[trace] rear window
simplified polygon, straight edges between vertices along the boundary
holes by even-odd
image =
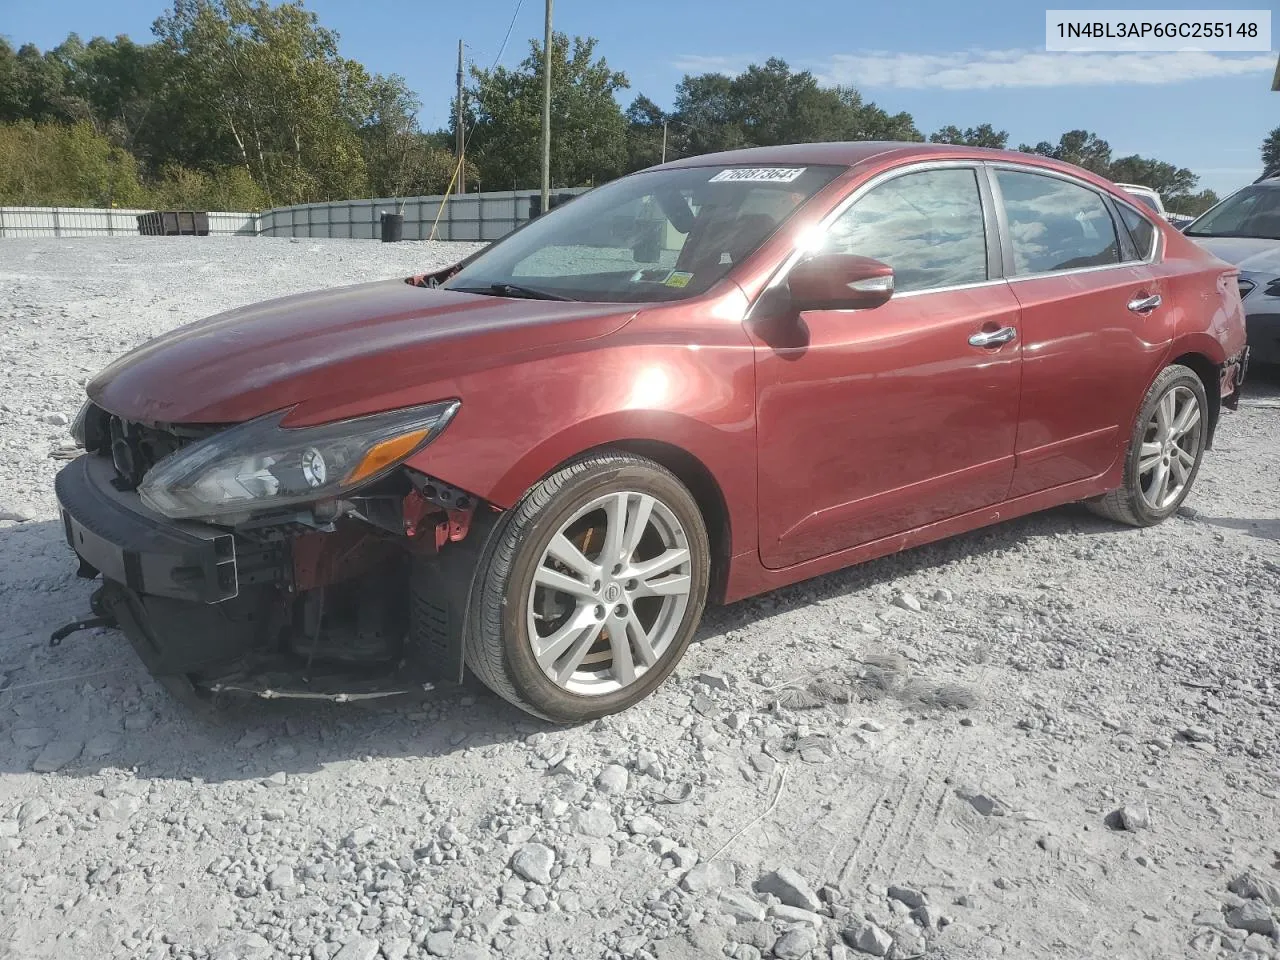
[[[1156,230],[1153,224],[1145,217],[1133,208],[1121,203],[1116,203],[1121,219],[1128,230],[1138,252],[1139,259],[1147,259],[1153,251],[1156,235]]]
[[[1158,213],[1159,209],[1154,198],[1149,195],[1141,193],[1126,191],[1135,199],[1153,211]]]
[[[1118,239],[1113,221],[1101,196],[1095,191],[1060,178],[1032,173],[1003,169],[996,172],[1003,197],[1017,274],[1035,274],[1120,263]]]

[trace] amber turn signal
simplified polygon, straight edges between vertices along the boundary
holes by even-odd
[[[428,429],[418,429],[402,435],[381,441],[372,447],[346,479],[344,486],[350,486],[378,473],[390,465],[406,457],[425,440],[430,432]]]

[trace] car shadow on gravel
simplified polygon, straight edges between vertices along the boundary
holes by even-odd
[[[56,649],[47,647],[48,633],[75,617],[86,616],[90,584],[66,579],[75,567],[68,554],[65,573],[51,584],[29,583],[18,565],[0,567],[0,599],[43,588],[41,598],[25,597],[18,620],[0,627],[0,773],[50,772],[77,779],[110,769],[133,770],[144,779],[198,779],[209,782],[254,780],[276,773],[299,774],[369,757],[433,760],[462,754],[484,756],[486,749],[556,728],[528,716],[474,684],[361,703],[235,699],[223,710],[202,713],[176,700],[149,676],[124,637],[114,629],[74,634]],[[714,644],[724,632],[761,619],[872,588],[958,560],[1014,549],[1029,538],[1101,534],[1124,535],[1126,531],[1077,507],[1064,507],[913,549],[728,606],[710,610],[694,642]],[[66,552],[61,526],[51,521],[21,525],[22,553],[45,559]],[[0,557],[14,533],[0,529]]]
[[[1122,536],[1139,534],[1139,530],[1117,524],[1093,514],[1080,504],[1070,504],[1010,520],[853,566],[709,612],[700,635],[740,626],[744,618],[748,621],[791,611],[891,583],[897,580],[968,558],[977,558],[1014,549],[1034,538],[1072,536]]]
[[[1270,540],[1280,540],[1280,520],[1274,519],[1256,519],[1256,520],[1237,518],[1212,517],[1197,512],[1195,519],[1200,522],[1217,527],[1244,532],[1254,537]]]

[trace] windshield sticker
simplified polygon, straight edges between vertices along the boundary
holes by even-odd
[[[795,181],[804,173],[806,168],[776,168],[734,168],[723,170],[712,176],[708,182],[712,183],[721,182],[768,182],[789,183]]]
[[[663,281],[666,286],[676,288],[683,288],[687,286],[694,275],[690,272],[672,271],[668,277]]]

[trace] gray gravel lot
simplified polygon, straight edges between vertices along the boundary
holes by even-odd
[[[51,484],[85,380],[114,356],[175,325],[268,296],[419,271],[467,253],[467,245],[218,238],[0,241],[0,931],[0,957],[256,958],[709,957],[1273,957],[1280,901],[1280,628],[1280,386],[1259,381],[1239,413],[1227,416],[1184,513],[1154,530],[1120,529],[1072,506],[899,555],[712,612],[684,664],[656,696],[626,714],[573,730],[542,726],[487,694],[462,689],[368,707],[246,702],[216,723],[189,713],[152,682],[117,632],[80,633],[51,651],[48,631],[85,612],[91,585],[77,578],[57,520]]]

